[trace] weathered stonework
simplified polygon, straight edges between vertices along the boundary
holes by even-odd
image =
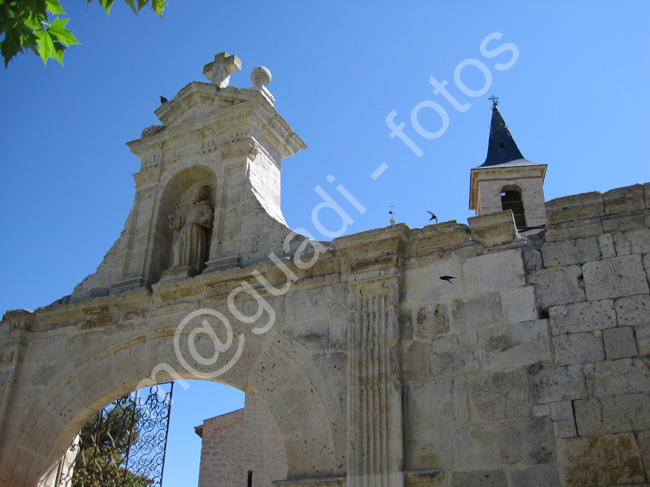
[[[220,416],[208,419],[196,429],[202,440],[201,460],[199,476],[199,487],[214,487],[226,485],[246,485],[249,477],[252,485],[270,485],[273,480],[285,478],[287,462],[281,434],[267,405],[255,395],[246,395],[245,408]]]
[[[648,185],[560,198],[546,203],[546,228],[519,233],[509,213],[479,215],[466,226],[453,221],[416,229],[395,225],[321,243],[293,233],[285,224],[280,210],[280,163],[305,146],[274,108],[268,90],[232,88],[194,81],[156,111],[163,125],[128,145],[142,160],[134,204],[123,233],[95,273],[84,280],[71,296],[36,311],[8,311],[0,325],[0,485],[34,487],[63,455],[86,420],[99,409],[148,380],[200,378],[227,383],[268,405],[285,459],[277,486],[527,486],[572,487],[648,485],[649,462],[650,322],[648,223]],[[214,220],[205,270],[195,276],[169,271],[172,241],[168,215],[199,184],[214,188]],[[214,364],[204,359],[216,355],[212,340],[193,341],[203,318],[223,344],[231,328],[232,342]]]

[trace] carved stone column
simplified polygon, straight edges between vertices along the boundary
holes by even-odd
[[[399,372],[399,333],[398,312],[401,278],[397,269],[393,267],[385,270],[368,272],[351,276],[350,286],[352,310],[348,333],[348,362],[347,366],[348,392],[347,414],[348,420],[348,435],[347,456],[348,462],[347,487],[403,487],[402,399]]]

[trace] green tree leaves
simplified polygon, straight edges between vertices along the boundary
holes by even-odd
[[[59,0],[0,0],[0,38],[4,37],[0,42],[0,49],[6,68],[11,59],[26,48],[31,50],[42,58],[46,65],[48,59],[53,58],[62,63],[64,51],[71,45],[80,43],[66,26],[69,19],[60,19],[58,15],[66,15]],[[166,4],[165,0],[124,0],[136,15],[147,5],[161,17]],[[96,0],[105,9],[108,16],[116,0]],[[49,16],[56,16],[52,21]],[[88,4],[94,0],[87,0]]]

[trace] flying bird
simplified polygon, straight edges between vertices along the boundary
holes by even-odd
[[[432,217],[428,220],[430,221],[435,219],[436,223],[438,223],[438,219],[436,215],[432,212],[427,210],[427,214],[428,212],[431,216]]]
[[[160,96],[160,100],[161,104],[163,104],[169,101],[168,100],[168,99],[162,96]]]
[[[454,279],[457,277],[445,275],[439,277],[440,279],[448,282],[452,284],[453,285],[452,279]]]

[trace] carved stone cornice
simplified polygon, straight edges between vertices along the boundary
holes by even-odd
[[[174,99],[162,105],[156,113],[164,124],[164,129],[151,130],[141,138],[127,143],[132,152],[143,160],[143,167],[148,164],[144,162],[160,151],[163,144],[166,155],[172,153],[174,158],[199,153],[211,147],[217,147],[241,136],[254,136],[263,147],[277,160],[288,157],[307,147],[275,109],[257,90],[245,89],[239,90],[232,87],[221,89],[208,83],[194,82],[182,89]]]

